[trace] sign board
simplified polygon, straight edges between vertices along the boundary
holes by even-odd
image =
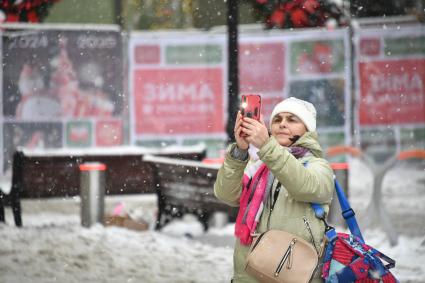
[[[30,145],[42,148],[73,146],[83,147],[94,146],[93,130],[98,119],[123,119],[125,106],[123,91],[123,78],[122,41],[120,31],[112,27],[95,26],[89,27],[74,26],[22,25],[18,24],[12,27],[8,26],[3,29],[1,44],[2,59],[1,116],[5,122],[2,133],[3,148],[5,164],[4,171],[8,168],[8,162],[16,146],[28,146],[28,137],[23,139],[13,138],[7,135],[18,135],[21,129],[28,129],[36,135],[41,130],[40,142]],[[11,131],[11,125],[16,125],[18,129]],[[86,128],[81,128],[81,123],[88,123]],[[54,137],[52,131],[52,124],[55,124]]]
[[[213,37],[198,33],[195,37],[189,35],[178,39],[166,36],[153,39],[148,36],[134,36],[130,41],[129,57],[130,61],[130,82],[131,98],[130,102],[132,142],[169,138],[173,139],[225,137],[225,113],[227,109],[226,88],[225,49],[223,37]]]
[[[423,148],[425,144],[423,137],[425,133],[425,29],[423,25],[401,25],[397,26],[390,26],[385,29],[379,28],[366,28],[356,30],[354,35],[355,49],[355,60],[356,98],[358,107],[355,112],[356,122],[357,144],[361,144],[363,149],[381,155],[380,159],[384,159],[403,148]]]

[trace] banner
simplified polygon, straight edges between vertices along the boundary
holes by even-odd
[[[122,52],[120,33],[111,31],[34,30],[20,30],[4,33],[3,41],[3,116],[20,120],[32,120],[85,117],[108,117],[121,115],[123,108],[122,91],[123,93]]]
[[[63,29],[59,26],[37,26],[21,28],[17,24],[17,28],[5,28],[2,37],[2,70],[3,74],[1,114],[5,123],[3,129],[3,148],[6,170],[9,165],[11,157],[16,146],[31,148],[111,146],[123,144],[123,121],[125,105],[123,90],[123,69],[121,33],[116,28],[98,26],[91,29],[79,27]],[[100,129],[99,123],[106,120],[114,121],[113,130],[114,134],[109,136],[112,140],[106,141],[105,131]],[[19,134],[25,131],[25,135]]]
[[[383,60],[361,63],[359,64],[361,101],[360,108],[360,125],[367,125],[397,124],[414,123],[425,123],[425,58],[416,60],[411,59],[389,60],[385,61]]]
[[[177,69],[167,70],[153,69],[139,70],[135,71],[135,102],[136,134],[168,134],[222,133],[224,124],[223,115],[216,115],[216,113],[224,113],[222,83],[223,73],[220,68],[188,69]]]
[[[356,34],[357,49],[356,58],[358,74],[358,94],[359,106],[358,119],[361,126],[379,126],[409,124],[425,124],[425,28],[416,27],[403,27],[395,32],[396,28],[386,30],[378,29],[361,29]]]
[[[171,37],[160,37],[153,41],[150,37],[133,37],[130,42],[130,79],[132,119],[131,125],[133,142],[150,140],[154,141],[168,138],[176,140],[219,137],[224,140],[225,134],[225,114],[227,102],[225,98],[226,92],[226,79],[224,43],[223,38],[218,38],[201,35],[195,35],[189,41],[187,36],[181,40]]]
[[[356,91],[357,107],[355,113],[357,144],[361,144],[362,149],[374,155],[376,159],[383,160],[405,148],[423,148],[425,144],[423,137],[425,133],[425,26],[421,25],[409,26],[402,25],[398,26],[389,26],[385,29],[369,28],[355,30],[354,39],[355,45]]]

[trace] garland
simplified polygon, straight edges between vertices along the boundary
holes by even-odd
[[[0,2],[0,22],[30,22],[34,23],[43,21],[48,13],[48,9],[55,3],[60,0],[4,0]]]
[[[298,28],[324,26],[332,20],[337,26],[343,26],[347,24],[347,20],[344,16],[343,10],[334,3],[328,0],[254,0],[256,8],[264,19],[267,28]]]

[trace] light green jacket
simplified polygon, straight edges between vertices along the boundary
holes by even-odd
[[[324,224],[316,218],[310,202],[319,203],[328,212],[334,189],[333,172],[329,164],[323,157],[322,150],[317,140],[317,134],[313,132],[307,132],[293,145],[308,148],[313,155],[308,155],[298,160],[283,147],[278,144],[277,140],[273,137],[259,150],[258,155],[271,171],[275,177],[271,194],[274,194],[278,181],[283,185],[276,201],[272,215],[270,211],[270,203],[266,204],[257,227],[257,232],[261,233],[268,230],[267,223],[269,218],[269,229],[279,229],[298,235],[311,243],[311,237],[303,219],[304,215],[308,220],[313,234],[316,247],[320,249],[324,235]],[[242,189],[242,178],[248,162],[235,159],[228,152],[224,162],[218,173],[214,188],[216,197],[231,206],[239,206],[239,200]],[[246,258],[249,247],[240,244],[237,238],[234,250],[234,269],[233,282],[256,282],[256,280],[249,276],[245,271]],[[315,273],[313,282],[323,282],[320,278],[320,268]],[[307,168],[302,164],[307,161]]]

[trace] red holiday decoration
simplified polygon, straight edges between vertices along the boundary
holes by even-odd
[[[343,11],[334,3],[329,0],[255,0],[256,6],[265,19],[266,28],[295,28],[312,27],[325,26],[327,21],[330,19],[334,19],[340,25],[345,25],[346,21]]]
[[[4,0],[0,2],[0,13],[4,14],[2,18],[4,22],[29,22],[33,23],[40,22],[46,17],[48,13],[48,9],[55,3],[60,0]]]

